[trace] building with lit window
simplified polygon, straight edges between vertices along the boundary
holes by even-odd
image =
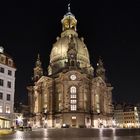
[[[123,128],[123,124],[124,118],[123,113],[124,115],[123,110],[124,112],[124,108],[122,104],[116,104],[118,105],[114,105],[114,116],[115,126],[119,128]]]
[[[116,127],[121,128],[139,128],[140,126],[140,121],[139,117],[140,119],[139,112],[139,107],[137,106],[125,104],[126,105],[118,104],[117,104],[114,109],[114,118]]]
[[[71,12],[68,6],[68,12],[66,13],[61,21],[62,25],[62,32],[53,45],[50,55],[50,62],[48,68],[48,73],[46,77],[43,73],[42,65],[39,54],[34,69],[33,83],[27,86],[28,91],[29,103],[31,115],[30,121],[33,126],[42,127],[42,126],[53,127],[61,128],[62,125],[66,126],[67,125],[71,127],[106,127],[112,125],[112,91],[113,87],[106,81],[105,73],[105,69],[101,58],[98,63],[95,70],[91,64],[90,65],[89,53],[83,37],[79,38],[76,30],[77,22],[76,18]]]
[[[139,128],[139,120],[138,111],[137,107],[126,107],[124,111],[124,121],[123,126],[126,128]]]
[[[11,120],[13,113],[14,100],[15,86],[15,73],[16,69],[14,65],[13,59],[8,54],[4,53],[4,48],[2,47],[0,47],[0,128],[6,128],[10,127]]]

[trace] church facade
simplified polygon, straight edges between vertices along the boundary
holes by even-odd
[[[46,127],[53,128],[51,127],[60,128],[63,126],[76,127],[94,127],[96,128],[104,126],[105,127],[112,126],[112,91],[113,87],[108,83],[106,82],[105,73],[105,69],[102,61],[100,58],[96,69],[90,64],[89,53],[83,38],[79,38],[76,29],[77,21],[75,17],[71,12],[68,6],[68,12],[66,13],[61,21],[62,25],[62,32],[60,37],[57,37],[57,41],[53,45],[50,56],[50,62],[48,68],[48,72],[47,76],[43,75],[43,70],[41,65],[40,56],[38,55],[34,70],[33,84],[27,86],[29,102],[31,116],[30,118],[30,122],[33,126],[42,127]]]

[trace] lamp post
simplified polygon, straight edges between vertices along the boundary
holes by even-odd
[[[46,128],[47,126],[47,107],[43,108],[43,127]]]
[[[113,128],[116,127],[116,122],[114,118],[112,121],[112,126]]]
[[[21,114],[17,116],[16,122],[16,126],[19,127],[23,126],[23,118],[22,114]]]

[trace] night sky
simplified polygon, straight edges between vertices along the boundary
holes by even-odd
[[[75,16],[78,21],[77,30],[79,37],[84,37],[85,42],[89,51],[90,55],[91,64],[95,67],[99,56],[103,57],[104,65],[106,69],[106,73],[108,80],[114,88],[113,93],[113,101],[125,101],[135,103],[140,101],[140,66],[140,1],[138,0],[117,1],[103,0],[98,0],[94,1],[90,0],[71,0],[71,11]],[[49,61],[49,57],[52,46],[52,44],[56,42],[56,37],[59,36],[62,30],[61,24],[61,20],[67,11],[67,5],[69,2],[68,0],[64,0],[48,1],[50,0],[42,1],[36,0],[13,1],[15,0],[9,1],[3,0],[3,2],[0,2],[0,45],[4,47],[5,51],[12,56],[15,62],[17,70],[16,75],[16,100],[21,101],[19,102],[27,103],[27,92],[26,87],[31,80],[33,73],[33,69],[35,62],[37,58],[37,54],[40,53],[43,66],[44,70],[47,71]]]

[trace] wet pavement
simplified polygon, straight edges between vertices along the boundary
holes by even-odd
[[[15,134],[6,136],[0,136],[0,140],[140,140],[140,129],[103,129],[79,129],[66,128],[62,129],[36,129],[32,131],[17,131]]]

